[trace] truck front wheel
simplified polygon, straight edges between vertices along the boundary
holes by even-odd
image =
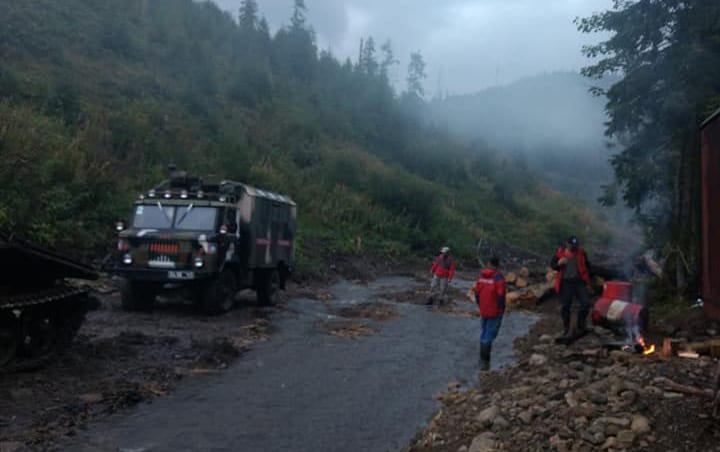
[[[277,300],[281,284],[280,274],[276,268],[271,269],[259,270],[261,272],[258,276],[258,280],[256,284],[256,288],[258,304],[262,306],[269,306],[274,305],[277,301]]]
[[[121,305],[124,311],[133,311],[146,310],[152,308],[156,295],[156,288],[151,284],[143,282],[127,280],[124,285],[121,292]]]
[[[234,299],[237,292],[236,280],[232,271],[226,269],[220,275],[209,282],[204,288],[201,295],[201,308],[206,315],[219,315],[227,312],[231,310],[234,304]]]

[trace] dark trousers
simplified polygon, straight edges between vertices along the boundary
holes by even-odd
[[[562,280],[559,294],[561,307],[561,313],[564,331],[567,335],[570,327],[571,305],[574,297],[577,296],[579,302],[579,306],[577,322],[577,330],[585,329],[586,319],[590,310],[590,301],[588,292],[585,283],[580,279]]]

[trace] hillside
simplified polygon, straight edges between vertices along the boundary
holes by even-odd
[[[472,254],[477,238],[508,242],[546,252],[558,239],[578,229],[594,240],[605,240],[609,233],[588,211],[548,188],[526,167],[489,150],[488,146],[455,142],[446,131],[426,126],[407,111],[416,104],[394,93],[378,64],[341,63],[330,54],[318,51],[302,11],[295,11],[289,26],[271,35],[265,22],[254,13],[237,20],[210,3],[197,3],[190,0],[65,0],[0,2],[0,198],[0,227],[14,229],[34,239],[85,254],[98,255],[111,243],[111,224],[124,216],[135,195],[163,178],[166,165],[171,162],[196,173],[240,180],[290,195],[300,204],[300,259],[313,263],[323,255],[352,252],[356,237],[361,237],[365,251],[393,256],[433,252],[446,242],[461,254]]]
[[[431,102],[428,113],[429,119],[468,140],[480,140],[498,151],[522,156],[529,166],[542,174],[542,179],[550,183],[553,188],[593,203],[602,193],[601,186],[613,180],[604,130],[607,119],[604,111],[606,98],[591,95],[589,88],[601,82],[589,80],[574,72],[555,72],[524,78],[505,86],[494,87],[474,94],[453,96]],[[611,81],[602,81],[606,85]]]

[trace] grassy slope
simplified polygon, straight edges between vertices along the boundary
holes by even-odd
[[[573,231],[603,242],[610,233],[589,211],[546,187],[521,165],[454,143],[449,137],[404,117],[397,100],[373,105],[368,82],[355,91],[346,89],[348,81],[334,92],[328,87],[343,74],[340,64],[329,58],[316,60],[314,82],[299,81],[272,69],[273,96],[258,103],[239,103],[231,94],[236,73],[232,45],[238,29],[229,17],[210,5],[189,2],[69,0],[35,0],[0,4],[0,124],[0,196],[12,201],[0,207],[0,226],[20,228],[38,240],[89,252],[103,247],[113,221],[124,215],[133,196],[162,178],[164,165],[171,161],[198,173],[238,179],[289,194],[299,202],[301,259],[314,260],[320,257],[303,252],[302,243],[322,243],[323,253],[353,253],[355,237],[362,237],[365,250],[389,256],[434,252],[438,245],[448,243],[460,254],[472,254],[476,238],[504,241],[545,252],[560,238]],[[24,170],[17,172],[16,159],[25,159]]]

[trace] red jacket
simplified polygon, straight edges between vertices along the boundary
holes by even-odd
[[[482,269],[480,277],[476,281],[474,290],[481,317],[486,318],[495,318],[504,314],[505,306],[505,280],[502,274],[496,270],[490,268]]]
[[[586,284],[590,284],[590,278],[588,266],[587,256],[583,249],[579,247],[576,249],[575,253],[561,246],[557,251],[551,264],[552,268],[557,270],[555,282],[555,290],[559,293],[563,277],[565,265],[561,266],[556,262],[562,257],[571,258],[575,255],[579,274],[581,278]]]
[[[454,278],[455,266],[453,261],[451,257],[447,255],[440,254],[434,261],[431,270],[432,274],[437,276],[441,278],[446,278],[450,281]]]

